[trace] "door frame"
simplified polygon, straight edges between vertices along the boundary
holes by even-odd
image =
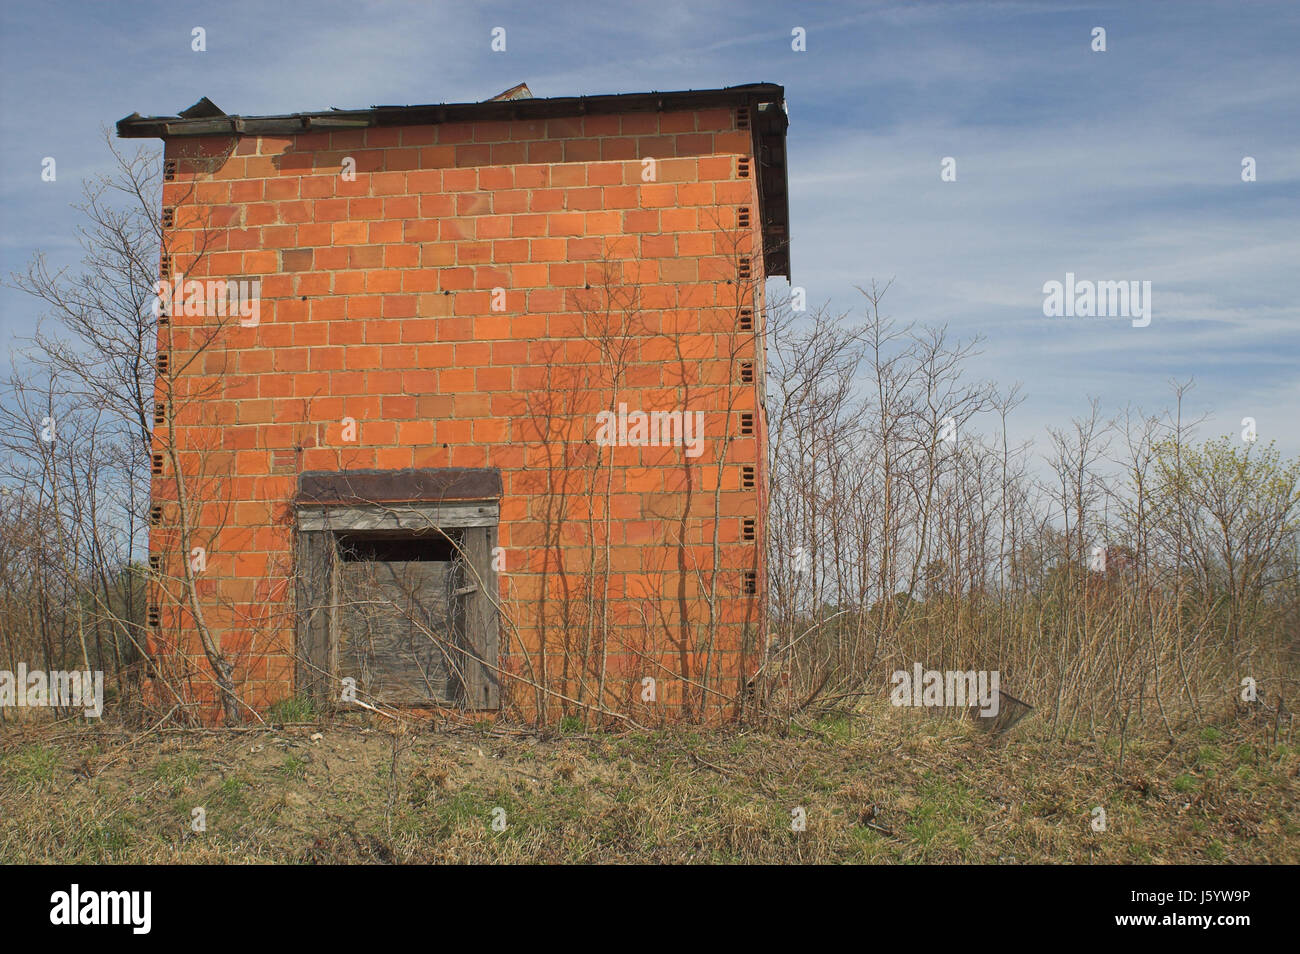
[[[296,570],[295,679],[297,690],[328,711],[340,705],[342,688],[338,675],[337,609],[338,605],[338,538],[342,533],[462,529],[461,555],[475,591],[465,594],[465,644],[455,649],[465,654],[459,666],[464,678],[461,706],[470,710],[494,710],[500,707],[500,622],[499,591],[493,557],[498,535],[499,507],[498,499],[420,500],[376,502],[372,499],[324,500],[301,492],[294,506],[296,520],[295,561]],[[300,477],[300,488],[311,475]],[[480,480],[474,489],[487,489]],[[357,475],[349,475],[351,485]]]

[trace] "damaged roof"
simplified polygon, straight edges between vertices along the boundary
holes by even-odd
[[[320,111],[266,116],[239,116],[225,113],[206,97],[177,115],[145,117],[136,112],[116,122],[117,135],[122,138],[156,138],[167,140],[192,136],[275,136],[379,126],[433,125],[454,122],[525,120],[632,112],[651,112],[748,107],[758,174],[757,178],[766,274],[790,277],[788,222],[788,182],[785,139],[788,122],[784,104],[784,88],[778,84],[758,83],[716,89],[541,98],[533,98],[523,83],[487,101],[429,105],[377,106],[366,109]]]

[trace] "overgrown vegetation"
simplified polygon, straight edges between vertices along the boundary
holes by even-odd
[[[502,641],[524,666],[508,675],[521,696],[534,695],[536,723],[576,731],[619,723],[645,672],[661,672],[670,648],[680,717],[714,723],[738,716],[749,725],[780,725],[792,716],[852,711],[886,696],[890,674],[919,662],[930,669],[999,671],[1002,686],[1036,707],[1027,731],[1055,739],[1098,738],[1122,767],[1132,738],[1172,740],[1233,705],[1281,733],[1289,724],[1300,656],[1300,462],[1282,460],[1267,440],[1200,439],[1184,405],[1188,384],[1176,385],[1168,414],[1091,405],[1085,415],[1049,430],[1043,447],[1011,446],[1007,422],[1022,399],[1017,390],[969,380],[965,370],[978,342],[954,342],[946,329],[894,322],[884,311],[886,288],[868,287],[859,314],[796,311],[739,280],[727,280],[720,335],[731,366],[751,343],[770,354],[770,365],[748,368],[766,382],[770,427],[770,507],[759,524],[766,555],[767,646],[749,626],[741,665],[721,665],[718,647],[725,632],[744,629],[723,606],[739,589],[740,568],[723,568],[716,517],[726,455],[681,474],[685,487],[706,476],[690,516],[713,533],[685,563],[685,536],[644,547],[695,594],[638,621],[613,619],[609,457],[573,455],[587,440],[569,404],[581,392],[595,408],[617,403],[630,340],[647,334],[634,268],[611,268],[582,310],[594,358],[586,378],[539,389],[539,446],[558,441],[543,501],[563,498],[571,509],[548,514],[539,548],[569,597],[544,612],[528,640],[511,623],[507,593]],[[245,682],[257,682],[270,645],[286,660],[293,649],[274,642],[292,631],[292,568],[274,567],[244,595],[245,615],[201,592],[190,554],[215,537],[194,534],[202,513],[221,510],[220,467],[198,452],[179,467],[174,442],[154,424],[157,348],[186,361],[219,360],[219,323],[177,351],[148,306],[164,233],[158,219],[156,156],[140,152],[87,190],[84,268],[73,274],[51,274],[39,259],[16,282],[49,310],[6,383],[0,419],[0,668],[103,669],[119,715],[143,725],[219,707],[227,724],[256,716],[243,698]],[[155,444],[169,453],[167,499],[176,512],[158,568],[141,566],[150,516],[149,471]],[[680,335],[658,332],[668,386],[685,395],[692,385]],[[147,576],[168,619],[192,625],[197,642],[182,647],[175,627],[149,627],[143,609]],[[562,557],[575,519],[583,525],[585,560],[571,578]],[[284,699],[270,713],[270,722],[302,722],[314,715],[305,700]],[[162,387],[198,413],[206,395],[177,390],[178,359]],[[237,654],[202,617],[208,603],[243,645]],[[764,320],[746,337],[736,316],[759,300]],[[636,718],[653,725],[662,714],[642,706]],[[657,516],[669,537],[676,516]],[[643,641],[623,639],[639,625]]]
[[[1186,732],[1173,741],[1133,741],[1122,773],[1106,743],[1082,739],[1044,741],[1027,732],[996,742],[964,722],[886,708],[867,716],[798,719],[783,732],[736,729],[552,736],[485,726],[438,730],[415,724],[396,737],[382,724],[342,723],[254,732],[160,730],[145,737],[109,726],[69,732],[43,727],[8,732],[0,745],[0,863],[49,862],[335,863],[776,862],[970,863],[987,862],[1295,863],[1300,860],[1300,817],[1295,802],[1300,755],[1292,741],[1272,742],[1258,726],[1228,717],[1206,732]],[[206,832],[192,831],[193,809],[205,811]],[[792,831],[795,808],[806,814],[806,830]],[[1098,806],[1105,810],[1105,831],[1094,828]]]
[[[1175,385],[1171,413],[1147,413],[1131,408],[1109,418],[1095,399],[1085,415],[1049,432],[1045,452],[1011,444],[1006,420],[1023,397],[967,378],[963,366],[977,343],[951,342],[946,330],[899,324],[883,314],[884,288],[866,289],[866,317],[774,313],[772,336],[772,496],[768,547],[775,649],[765,668],[774,700],[796,711],[810,705],[846,705],[885,694],[890,674],[919,662],[930,669],[999,671],[1002,688],[1038,707],[1035,731],[1051,736],[1089,735],[1170,737],[1230,703],[1255,707],[1287,723],[1300,669],[1300,461],[1284,461],[1270,443],[1251,434],[1198,442],[1184,405],[1189,384]]]

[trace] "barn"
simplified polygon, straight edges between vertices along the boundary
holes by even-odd
[[[318,706],[504,713],[530,719],[719,719],[736,712],[765,649],[763,526],[767,493],[763,326],[765,281],[790,275],[784,89],[770,83],[691,91],[538,98],[523,84],[483,102],[238,116],[205,99],[175,116],[129,116],[116,124],[119,137],[164,140],[147,612],[155,692],[202,720],[240,721],[292,699]]]

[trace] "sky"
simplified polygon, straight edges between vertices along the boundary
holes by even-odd
[[[1046,429],[1085,413],[1094,395],[1111,414],[1129,406],[1155,412],[1171,406],[1170,381],[1196,379],[1186,407],[1206,417],[1200,436],[1239,435],[1246,416],[1289,457],[1300,447],[1300,3],[1119,2],[801,3],[616,2],[512,5],[428,2],[17,3],[3,0],[0,30],[0,278],[24,267],[39,250],[55,265],[76,265],[79,183],[112,168],[102,131],[127,114],[173,115],[206,95],[227,112],[250,115],[324,109],[482,100],[525,80],[536,97],[707,88],[758,82],[780,83],[786,91],[793,283],[834,312],[862,313],[858,284],[894,280],[884,310],[900,322],[946,326],[957,339],[984,338],[970,373],[1006,386],[1019,382],[1025,400],[1012,419],[1012,435],[1046,451]],[[1075,280],[1151,282],[1151,324],[1139,328],[1123,318],[1051,318],[1044,316],[1044,283]],[[34,329],[40,310],[20,292],[0,287],[0,334],[11,348]],[[57,180],[41,181],[42,159],[56,158]],[[506,28],[506,51],[491,50],[493,28]],[[206,52],[190,49],[194,28],[206,31]],[[1255,181],[1242,181],[1245,156],[1254,159]],[[803,28],[806,50],[793,49],[795,28]],[[1105,51],[1094,50],[1096,27],[1105,30]],[[952,182],[942,178],[944,158],[954,159]]]

